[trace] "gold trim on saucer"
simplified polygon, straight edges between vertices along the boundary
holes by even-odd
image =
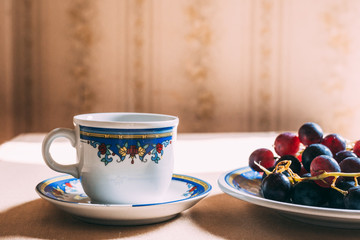
[[[194,182],[202,186],[202,188],[203,186],[206,192],[209,188],[209,185],[201,180],[199,180],[199,179],[188,176],[183,175],[173,174],[173,177],[186,180]]]
[[[75,177],[68,175],[64,175],[66,176],[55,177],[51,179],[49,179],[41,184],[40,187],[40,191],[44,193],[46,187],[51,184],[55,182],[73,178]]]
[[[233,183],[234,179],[238,176],[249,171],[249,168],[245,168],[234,172],[229,176],[228,181],[232,186],[236,186]]]

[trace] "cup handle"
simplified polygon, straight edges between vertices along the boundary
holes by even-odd
[[[76,146],[76,135],[74,130],[65,128],[57,128],[48,133],[44,139],[42,145],[42,153],[45,163],[52,169],[58,172],[66,173],[70,174],[76,178],[77,178],[81,177],[79,175],[78,164],[65,165],[57,163],[52,157],[49,151],[52,143],[55,139],[60,137],[64,137],[70,140],[71,145],[74,147]]]

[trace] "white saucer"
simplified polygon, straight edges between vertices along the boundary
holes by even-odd
[[[169,189],[161,202],[146,204],[129,205],[121,204],[97,204],[91,203],[89,198],[83,191],[80,180],[68,175],[60,176],[45,180],[39,183],[36,187],[36,191],[40,197],[54,204],[61,209],[85,221],[94,223],[112,225],[140,225],[161,222],[172,218],[181,212],[193,206],[204,197],[208,195],[212,188],[210,184],[197,178],[183,175],[174,174]]]
[[[259,195],[259,191],[262,175],[252,170],[248,167],[245,167],[224,173],[218,178],[218,184],[222,191],[236,198],[261,206],[277,210],[281,214],[286,217],[296,220],[313,224],[332,227],[356,229],[360,229],[360,210],[339,209],[323,207],[314,207],[270,200],[264,198]]]

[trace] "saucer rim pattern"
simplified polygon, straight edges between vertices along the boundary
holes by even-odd
[[[204,188],[204,191],[184,198],[170,201],[166,201],[162,202],[162,201],[152,203],[134,204],[110,204],[92,203],[88,203],[72,201],[68,201],[52,197],[45,194],[45,188],[51,184],[55,183],[59,181],[76,179],[78,179],[68,174],[61,175],[46,179],[42,181],[36,185],[35,190],[42,198],[57,202],[64,204],[73,204],[89,206],[105,206],[109,207],[114,206],[119,207],[123,206],[132,207],[144,207],[149,206],[170,204],[180,202],[182,202],[199,198],[203,198],[203,197],[208,195],[212,189],[211,184],[205,181],[195,177],[187,175],[181,174],[173,174],[171,181],[179,181],[187,183],[195,183],[200,186]]]
[[[203,191],[197,195],[194,194],[187,197],[171,201],[138,205],[120,204],[103,204],[85,203],[65,201],[47,196],[39,191],[41,184],[47,181],[56,181],[58,178],[67,176],[58,176],[43,181],[38,184],[35,189],[40,197],[76,218],[86,222],[104,225],[112,225],[129,226],[150,224],[162,222],[172,219],[182,212],[192,207],[209,194],[213,187],[207,182],[191,176],[175,174],[184,180],[178,179],[172,179],[172,181],[181,181],[185,184],[188,183],[195,184],[195,181],[202,184],[207,187]],[[188,192],[181,190],[180,195]],[[66,175],[71,179],[76,179],[70,175]]]

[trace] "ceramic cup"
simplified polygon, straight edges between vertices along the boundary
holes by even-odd
[[[176,136],[179,119],[175,116],[141,113],[94,113],[74,116],[73,120],[75,129],[60,128],[52,130],[44,139],[42,147],[43,158],[48,166],[55,171],[70,174],[80,179],[85,192],[94,203],[115,204],[139,204],[159,201],[168,188],[172,178],[174,159],[173,147]],[[49,151],[53,140],[60,137],[64,137],[69,139],[72,145],[76,148],[77,156],[77,163],[70,165],[60,164],[53,159]]]

